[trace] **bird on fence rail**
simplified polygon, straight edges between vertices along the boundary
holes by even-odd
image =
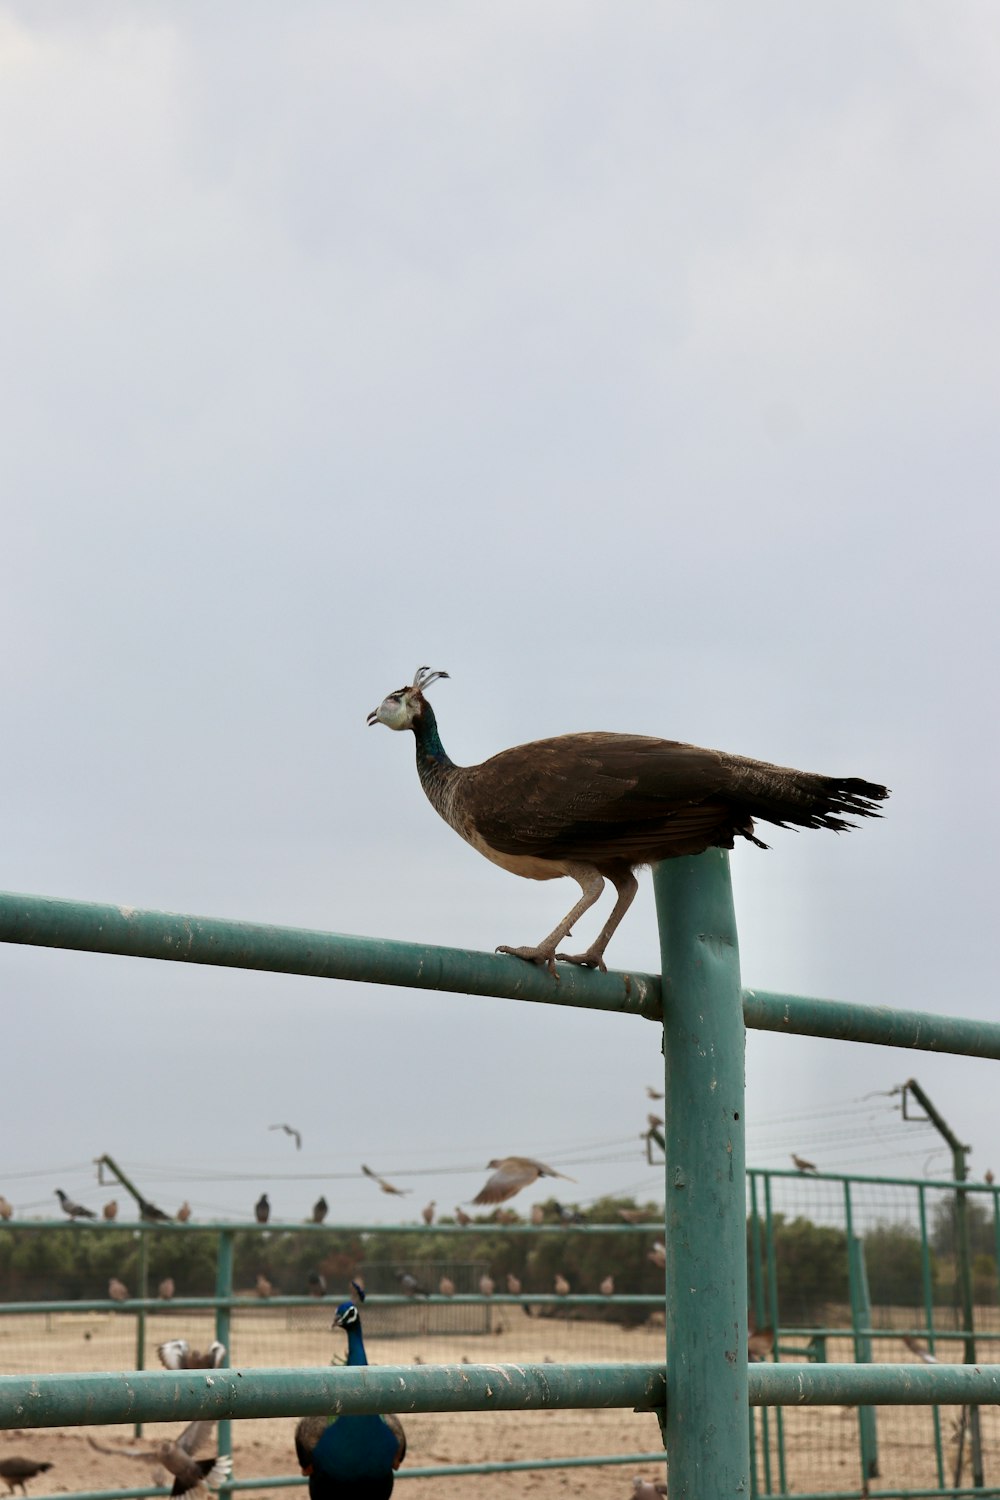
[[[519,1296],[523,1289],[522,1281],[513,1273],[509,1272],[506,1275],[506,1286],[509,1294],[515,1296]]]
[[[504,1202],[543,1176],[557,1177],[569,1181],[575,1180],[536,1160],[517,1156],[511,1156],[504,1158],[491,1160],[487,1167],[494,1173],[472,1201],[476,1205],[496,1204]]]
[[[300,1419],[295,1432],[295,1447],[301,1471],[308,1476],[311,1500],[388,1500],[393,1488],[395,1473],[406,1455],[406,1437],[398,1418],[393,1415],[351,1415],[309,1416]],[[360,1315],[354,1302],[346,1300],[337,1307],[332,1326],[344,1328],[348,1341],[347,1365],[365,1367],[368,1363],[363,1340]]]
[[[558,926],[535,946],[500,945],[496,950],[545,967],[557,978],[555,959],[605,970],[604,951],[637,892],[635,869],[671,858],[698,854],[712,847],[733,848],[737,835],[766,849],[754,832],[754,818],[777,825],[845,831],[853,827],[848,817],[875,817],[889,790],[858,778],[836,778],[648,736],[594,732],[570,734],[517,746],[472,767],[457,767],[446,754],[424,689],[448,673],[420,667],[412,684],[393,691],[368,717],[368,723],[414,732],[418,775],[428,800],[451,827],[489,860],[513,873],[538,881],[569,876],[581,887],[581,897]],[[557,952],[577,921],[600,898],[607,878],[616,887],[617,901],[600,934],[583,953],[570,955]]]
[[[177,1211],[176,1218],[178,1222],[185,1223],[190,1220],[192,1212],[189,1202],[185,1200]]]
[[[465,1226],[472,1222],[472,1217],[459,1206],[455,1207],[455,1220],[458,1225]]]
[[[315,1224],[322,1224],[326,1219],[329,1209],[328,1203],[324,1196],[319,1197],[313,1206],[310,1221]]]
[[[129,1299],[129,1292],[127,1287],[119,1278],[112,1276],[109,1281],[108,1286],[108,1294],[111,1299],[117,1301],[124,1301]]]
[[[554,1289],[557,1294],[561,1296],[569,1295],[571,1288],[571,1284],[562,1273],[557,1272],[554,1279]]]
[[[118,1203],[116,1199],[111,1199],[103,1205],[102,1214],[104,1220],[109,1221],[113,1221],[117,1218],[118,1210]]]
[[[311,1271],[308,1276],[307,1281],[310,1295],[319,1298],[325,1296],[327,1288],[327,1283],[325,1278],[320,1271]]]
[[[25,1486],[26,1481],[53,1468],[53,1463],[38,1461],[18,1456],[12,1455],[0,1460],[0,1474],[4,1479],[8,1488],[8,1493],[13,1494],[16,1486],[20,1487],[22,1494],[26,1496],[27,1492]]]
[[[257,1272],[255,1280],[255,1294],[262,1299],[266,1299],[273,1295],[274,1288],[273,1284],[267,1275],[262,1272]]]
[[[454,1281],[446,1275],[442,1275],[439,1281],[439,1291],[440,1295],[448,1297],[454,1296],[456,1290]]]
[[[101,1443],[93,1437],[88,1437],[89,1445],[99,1452],[162,1465],[175,1478],[170,1494],[176,1498],[202,1485],[219,1486],[231,1473],[232,1461],[227,1454],[199,1460],[193,1456],[208,1440],[215,1426],[215,1420],[195,1420],[184,1429],[176,1440],[166,1439],[156,1443],[151,1449],[115,1448]]]
[[[613,1274],[608,1274],[602,1280],[599,1286],[599,1290],[601,1294],[608,1297],[613,1296],[615,1289],[615,1283]]]
[[[427,1290],[417,1278],[410,1273],[402,1270],[397,1270],[395,1274],[401,1289],[407,1296],[412,1298],[427,1297],[429,1294]]]
[[[818,1173],[818,1168],[815,1163],[798,1155],[795,1153],[791,1153],[791,1158],[796,1169],[801,1173]]]
[[[436,1201],[432,1200],[421,1210],[421,1217],[426,1225],[431,1226],[434,1221],[436,1206]]]
[[[0,1194],[0,1220],[9,1221],[13,1214],[13,1207],[4,1195]]]
[[[361,1169],[362,1173],[376,1182],[383,1193],[402,1196],[411,1192],[411,1189],[401,1189],[390,1183],[367,1166],[362,1164]]]
[[[494,1294],[495,1288],[495,1282],[493,1278],[486,1273],[482,1273],[478,1280],[478,1286],[480,1294],[485,1297],[490,1297]]]
[[[56,1189],[55,1193],[65,1214],[72,1219],[82,1218],[93,1219],[97,1217],[95,1212],[71,1200],[62,1190]]]
[[[169,1370],[194,1369],[208,1369],[221,1367],[226,1357],[226,1346],[218,1341],[214,1341],[205,1353],[192,1347],[187,1340],[180,1338],[167,1341],[158,1346],[158,1355],[162,1364]]]
[[[175,1282],[172,1277],[166,1276],[160,1282],[158,1288],[158,1295],[161,1300],[170,1300],[174,1297],[176,1289]]]
[[[266,1192],[261,1194],[254,1207],[255,1220],[260,1224],[266,1224],[270,1216],[270,1206],[268,1197]]]

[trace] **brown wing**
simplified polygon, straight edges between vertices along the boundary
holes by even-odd
[[[751,823],[720,791],[728,776],[720,754],[688,745],[641,736],[588,733],[535,742],[503,753],[475,768],[475,827],[490,846],[504,853],[598,861],[611,857],[638,862],[698,851],[717,843],[731,846],[734,833]]]

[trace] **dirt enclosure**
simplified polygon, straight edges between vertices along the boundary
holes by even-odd
[[[433,1414],[405,1417],[409,1449],[405,1468],[455,1463],[656,1451],[660,1432],[652,1413],[560,1412]],[[663,1357],[663,1327],[647,1326],[628,1331],[616,1326],[511,1316],[507,1309],[494,1311],[491,1332],[477,1335],[415,1333],[367,1341],[373,1364],[590,1360],[655,1361]],[[135,1326],[130,1314],[103,1313],[30,1315],[0,1319],[0,1374],[133,1369]],[[107,1446],[137,1444],[130,1427],[0,1432],[0,1457],[16,1454],[51,1461],[54,1468],[29,1486],[32,1499],[81,1491],[141,1487],[155,1482],[151,1463],[94,1451],[88,1435]],[[631,1496],[634,1473],[663,1480],[662,1463],[405,1481],[396,1492],[413,1500],[455,1500],[472,1492],[486,1500],[575,1495],[592,1500]],[[856,1410],[837,1408],[783,1411],[785,1470],[789,1492],[861,1489]],[[331,1333],[329,1308],[238,1312],[234,1317],[232,1362],[244,1367],[324,1365],[344,1343]],[[880,1474],[870,1488],[933,1487],[937,1482],[930,1409],[880,1408],[877,1412]],[[293,1417],[233,1423],[234,1475],[239,1480],[297,1474],[292,1443]],[[146,1367],[157,1369],[156,1344],[181,1335],[203,1348],[212,1340],[212,1322],[200,1315],[162,1313],[149,1317]],[[1000,1419],[994,1409],[982,1410],[987,1482],[1000,1479]],[[949,1483],[960,1415],[957,1409],[941,1408],[940,1421]],[[894,1339],[879,1341],[878,1358],[891,1362],[907,1358]],[[777,1491],[776,1414],[768,1416],[773,1489]],[[152,1425],[139,1442],[177,1433],[179,1424]],[[831,1341],[830,1358],[851,1359],[850,1343]],[[284,1490],[261,1490],[278,1500]]]

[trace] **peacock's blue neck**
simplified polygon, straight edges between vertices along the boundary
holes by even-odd
[[[425,702],[422,712],[413,725],[416,743],[416,754],[418,769],[422,779],[426,773],[432,775],[437,771],[450,769],[454,766],[442,744],[435,716],[429,704]]]
[[[348,1347],[347,1364],[351,1366],[364,1366],[368,1363],[361,1330],[360,1319],[346,1328]]]

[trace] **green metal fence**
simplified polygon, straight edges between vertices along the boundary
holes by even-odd
[[[746,1174],[744,1160],[744,1026],[996,1058],[1000,1056],[1000,1025],[742,990],[727,854],[711,850],[697,857],[666,862],[653,873],[661,940],[662,977],[563,970],[559,977],[491,955],[24,896],[0,896],[0,938],[5,941],[466,992],[635,1015],[663,1025],[666,1088],[665,1177],[667,1246],[665,1364],[482,1364],[350,1368],[226,1369],[208,1372],[8,1376],[0,1379],[0,1427],[23,1427],[209,1417],[220,1421],[220,1441],[231,1418],[348,1411],[425,1412],[619,1408],[657,1413],[665,1442],[671,1500],[751,1492],[751,1407],[956,1405],[964,1409],[1000,1403],[1000,1365],[747,1363]],[[220,1339],[232,1308],[220,1278]]]

